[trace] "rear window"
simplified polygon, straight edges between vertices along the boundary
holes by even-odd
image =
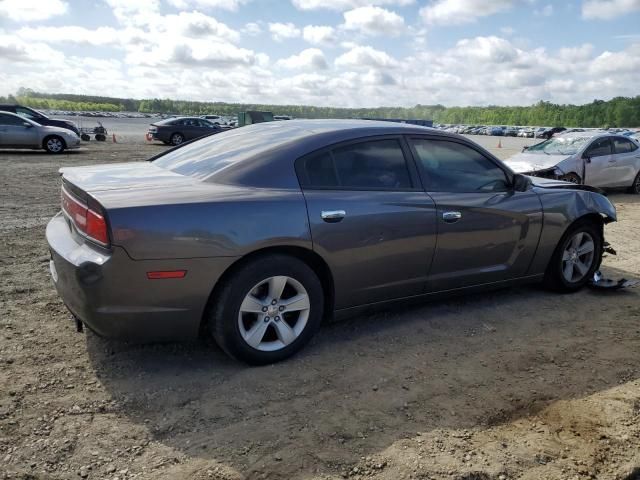
[[[203,180],[208,178],[230,165],[258,156],[263,153],[295,140],[300,133],[288,128],[278,128],[278,124],[259,124],[255,126],[247,126],[215,134],[185,145],[162,156],[153,161],[154,165],[161,167],[179,174]]]
[[[412,185],[403,151],[398,140],[385,140],[367,141],[332,149],[319,155],[306,158],[304,164],[306,176],[305,182],[307,187],[377,190],[411,189]]]

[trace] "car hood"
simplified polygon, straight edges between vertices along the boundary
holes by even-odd
[[[549,169],[555,166],[561,162],[571,157],[571,155],[552,155],[533,153],[527,153],[523,152],[515,155],[504,161],[504,163],[510,167],[515,173],[523,173]]]
[[[43,134],[50,134],[69,135],[73,135],[74,132],[73,132],[68,129],[62,127],[58,127],[49,125],[40,125],[42,126],[38,127]]]

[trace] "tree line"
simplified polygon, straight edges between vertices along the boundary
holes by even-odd
[[[528,106],[448,107],[441,105],[418,105],[410,107],[347,108],[292,105],[247,104],[218,102],[201,102],[166,99],[135,99],[67,94],[49,94],[22,88],[16,94],[0,98],[0,103],[18,103],[38,109],[81,111],[134,112],[191,115],[217,114],[222,115],[237,115],[239,111],[255,110],[270,111],[277,115],[290,115],[297,118],[388,118],[432,120],[436,123],[482,125],[554,126],[577,127],[640,127],[640,96],[630,97],[617,97],[607,101],[598,100],[582,105],[562,105],[544,101]]]

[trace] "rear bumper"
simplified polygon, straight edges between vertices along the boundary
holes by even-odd
[[[217,280],[234,259],[230,257],[180,260],[132,260],[123,248],[115,246],[107,251],[91,246],[73,234],[63,215],[58,213],[47,225],[46,236],[51,254],[50,270],[57,292],[69,310],[89,328],[100,336],[130,340],[168,340],[192,338],[197,336],[209,296]],[[150,271],[187,269],[187,275],[181,279],[148,280],[146,273]]]

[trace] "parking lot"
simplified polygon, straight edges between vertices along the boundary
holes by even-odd
[[[142,143],[146,123],[138,130],[114,125],[117,143],[88,142],[82,149],[54,157],[40,152],[0,152],[0,246],[0,478],[43,479],[305,479],[374,478],[385,479],[640,479],[640,288],[611,292],[585,290],[573,295],[556,295],[535,287],[516,288],[404,308],[398,307],[325,325],[307,348],[290,360],[269,367],[249,368],[231,360],[210,341],[144,345],[106,341],[90,333],[78,334],[48,275],[49,256],[44,236],[45,223],[59,210],[59,168],[63,166],[142,160],[167,147]],[[606,227],[606,237],[619,254],[605,258],[603,271],[613,277],[640,277],[640,197],[612,191],[610,197],[618,209],[619,221]],[[534,141],[520,138],[470,137],[504,159]]]

